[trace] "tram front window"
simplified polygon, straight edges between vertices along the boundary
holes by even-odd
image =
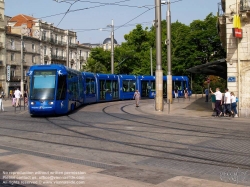
[[[56,75],[56,71],[51,71],[45,70],[47,71],[34,71],[33,74],[32,86],[30,96],[31,100],[54,100],[55,94],[55,87]]]

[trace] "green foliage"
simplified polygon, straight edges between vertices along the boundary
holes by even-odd
[[[191,67],[212,61],[223,58],[225,58],[225,52],[221,45],[216,26],[217,17],[211,14],[210,14],[203,20],[194,20],[190,25],[186,25],[178,21],[171,24],[171,36],[172,70],[172,75],[191,75],[185,70]],[[115,48],[115,73],[120,74],[150,75],[150,49],[152,46],[153,52],[153,68],[155,72],[156,60],[156,55],[155,28],[144,28],[140,25],[137,25],[132,31],[124,36],[125,41],[120,46]],[[84,70],[93,72],[110,73],[111,66],[110,65],[110,51],[106,51],[101,48],[96,48],[91,51],[91,55]],[[167,71],[167,47],[165,43],[167,33],[166,28],[166,21],[162,20],[162,64],[165,76]],[[194,87],[198,90],[202,88],[206,75],[193,75],[193,82],[195,82]]]

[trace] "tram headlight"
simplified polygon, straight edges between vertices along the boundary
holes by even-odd
[[[53,101],[48,103],[49,105],[53,105],[55,103]]]
[[[31,102],[31,105],[35,105],[35,102]]]

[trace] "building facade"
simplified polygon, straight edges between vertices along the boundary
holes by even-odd
[[[5,56],[6,51],[5,46],[5,28],[4,11],[4,0],[0,0],[0,91],[4,91],[6,80],[5,82],[6,74],[6,67]]]
[[[221,11],[219,15],[218,23],[219,23],[218,27],[220,36],[222,43],[226,50],[227,54],[227,71],[228,87],[230,91],[234,92],[239,99],[238,105],[240,117],[250,117],[250,0],[221,0]],[[241,24],[237,24],[238,21]]]
[[[51,24],[26,15],[21,14],[13,17],[5,16],[5,20],[2,24],[0,31],[0,48],[3,41],[4,47],[0,49],[2,50],[0,58],[0,86],[5,93],[10,93],[17,87],[21,87],[20,83],[21,77],[21,38],[23,38],[23,63],[24,85],[25,89],[26,73],[30,66],[37,64],[42,65],[57,64],[61,64],[80,71],[86,62],[91,48],[80,44],[76,40],[76,32],[65,30],[55,27]],[[3,4],[3,11],[4,9],[4,3],[0,4],[0,8]]]

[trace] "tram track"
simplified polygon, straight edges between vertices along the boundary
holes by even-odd
[[[81,146],[72,144],[68,144],[57,142],[45,140],[38,140],[33,138],[29,138],[7,135],[2,134],[2,136],[13,138],[17,138],[30,141],[34,141],[52,144],[72,147],[86,149],[115,153],[119,153],[121,154],[138,156],[148,158],[155,158],[167,160],[173,160],[183,162],[187,162],[212,165],[226,167],[230,166],[233,167],[239,167],[247,169],[250,169],[250,165],[242,165],[242,164],[213,159],[208,159],[200,157],[198,153],[196,154],[199,156],[194,156],[190,157],[189,155],[182,154],[170,151],[160,150],[155,148],[172,149],[186,151],[184,150],[190,151],[190,148],[185,148],[174,146],[163,146],[159,145],[134,143],[122,141],[114,140],[84,133],[77,130],[70,129],[71,127],[70,125],[65,127],[65,125],[61,125],[53,121],[53,118],[44,118],[48,123],[59,128],[67,131],[81,136],[70,135],[66,137],[71,137],[82,138],[110,143],[114,143],[123,146],[125,146],[152,152],[149,154],[143,154],[135,153],[131,151],[123,151],[111,150],[100,148],[93,147],[89,146]],[[111,131],[118,133],[122,135],[134,136],[140,138],[144,138],[148,140],[157,141],[161,141],[161,140],[144,136],[132,134],[133,133],[122,132],[121,133],[122,129],[116,130],[108,128],[95,126],[90,123],[86,123],[75,119],[70,115],[66,116],[69,120],[81,124],[78,126],[92,128],[100,130]],[[203,152],[220,154],[221,155],[225,154],[229,154],[249,157],[247,153],[241,153],[230,150],[222,149],[217,150],[212,147],[201,147],[197,146],[192,148],[191,151]],[[181,142],[162,141],[162,142],[170,143],[174,145],[184,146],[188,146],[191,144],[179,143]],[[105,107],[102,110],[109,107],[114,105],[112,105]],[[121,110],[127,106],[122,106]],[[157,155],[152,154],[157,152]],[[138,122],[133,120],[136,124]],[[164,154],[166,156],[159,156]],[[209,138],[215,138],[214,136]],[[180,129],[185,131],[185,129]]]
[[[107,115],[115,118],[121,120],[129,121],[130,122],[137,123],[148,126],[149,127],[153,127],[151,126],[158,128],[175,130],[182,131],[186,131],[196,133],[200,133],[204,134],[215,135],[220,136],[216,138],[225,138],[225,136],[228,136],[236,138],[245,138],[246,140],[250,140],[250,137],[247,135],[250,133],[246,133],[243,131],[229,130],[225,128],[208,127],[204,126],[195,125],[181,122],[175,121],[160,120],[156,118],[152,118],[141,115],[137,115],[129,113],[125,111],[124,112],[124,108],[132,104],[128,104],[120,108],[121,111],[126,114],[131,116],[136,117],[140,119],[143,118],[149,120],[153,120],[153,122],[151,123],[144,122],[137,120],[132,120],[130,117],[126,118],[115,115],[113,113],[109,113],[106,111],[109,107],[116,106],[114,105],[110,105],[103,108],[102,111]],[[207,128],[211,130],[212,129],[217,129],[222,131],[219,133],[216,131],[197,130],[197,128],[205,129]],[[155,122],[168,123],[166,127],[166,124],[165,126],[154,124]],[[183,127],[176,127],[176,123],[178,125],[185,126]],[[237,134],[238,133],[241,135],[237,136]],[[196,128],[194,129],[190,128],[192,127]],[[186,127],[190,127],[189,129]],[[228,131],[225,133],[223,132]]]

